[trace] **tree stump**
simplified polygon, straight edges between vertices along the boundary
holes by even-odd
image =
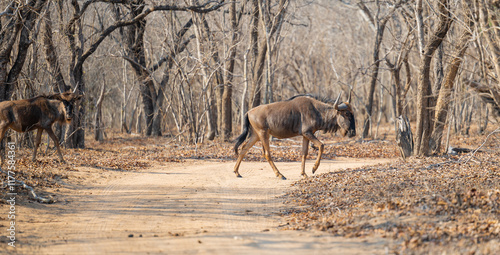
[[[397,127],[396,141],[402,157],[406,162],[406,158],[412,155],[414,147],[413,135],[411,129],[409,121],[407,117],[402,115],[400,115],[397,119],[398,124]]]

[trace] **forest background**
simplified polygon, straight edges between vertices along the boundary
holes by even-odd
[[[500,231],[499,151],[500,89],[500,0],[270,0],[215,1],[205,0],[163,1],[129,0],[2,0],[0,4],[0,101],[21,99],[71,90],[84,96],[70,126],[54,126],[62,143],[67,164],[54,161],[51,156],[29,161],[34,134],[10,132],[18,142],[15,179],[35,188],[42,203],[45,197],[55,204],[36,203],[22,198],[24,216],[60,217],[60,210],[81,209],[67,205],[80,191],[72,188],[88,189],[97,181],[109,181],[108,175],[123,176],[125,171],[150,169],[165,164],[195,160],[229,161],[226,169],[232,169],[234,158],[231,141],[240,132],[241,120],[247,110],[258,105],[287,99],[294,95],[310,93],[335,99],[340,92],[344,101],[349,98],[356,117],[358,136],[355,141],[338,137],[333,141],[326,139],[324,160],[372,158],[395,161],[390,164],[328,172],[297,181],[282,197],[288,206],[282,213],[286,229],[317,229],[338,236],[362,238],[376,234],[397,242],[390,249],[397,253],[408,248],[420,251],[446,250],[455,253],[497,254]],[[393,139],[401,115],[409,118],[414,134],[414,158],[397,161],[398,152]],[[273,157],[278,162],[301,160],[297,140],[273,141]],[[39,232],[24,231],[34,240],[26,249],[38,249],[40,244],[52,248],[53,240],[32,220],[24,220]],[[448,145],[471,148],[467,154],[447,155]],[[260,150],[252,149],[245,161],[263,161]],[[312,149],[310,158],[318,154]],[[0,205],[7,205],[5,196]],[[37,219],[46,228],[52,227]]]
[[[85,96],[71,126],[57,131],[68,148],[85,148],[85,135],[92,134],[96,140],[104,140],[109,129],[138,133],[144,136],[172,136],[182,142],[199,143],[217,138],[228,142],[238,133],[242,117],[248,109],[258,105],[286,99],[297,94],[313,93],[334,98],[342,91],[345,99],[350,96],[362,138],[377,138],[380,123],[394,123],[399,114],[408,116],[415,126],[415,155],[428,155],[442,152],[446,134],[468,133],[472,124],[477,124],[481,133],[491,123],[497,126],[500,113],[500,32],[498,20],[500,0],[447,0],[329,1],[325,0],[273,1],[246,0],[240,1],[200,1],[90,0],[84,1],[11,0],[0,3],[0,101],[13,100],[70,90]],[[29,134],[25,139],[28,146],[32,139]]]

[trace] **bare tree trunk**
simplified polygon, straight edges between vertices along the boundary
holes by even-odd
[[[19,34],[22,23],[17,20],[18,16],[13,13],[18,11],[17,8],[19,8],[18,3],[13,1],[9,4],[9,8],[6,9],[6,17],[10,18],[6,20],[8,24],[2,24],[3,26],[0,31],[0,93],[0,101],[10,100],[10,95],[6,99],[5,91],[10,90],[10,84],[6,83],[9,75],[9,69],[11,61],[11,57],[15,42]]]
[[[466,10],[467,6],[463,6],[464,10],[467,14],[469,21],[469,27],[464,29],[456,46],[454,56],[449,65],[444,82],[439,92],[436,105],[433,130],[430,141],[430,149],[433,154],[440,152],[442,137],[448,113],[449,106],[451,102],[451,92],[453,88],[455,79],[456,76],[463,60],[464,55],[472,35],[471,33],[474,28],[472,21],[472,15],[469,10]]]
[[[45,0],[38,0],[34,1],[30,1],[25,4],[21,4],[21,2],[13,1],[6,13],[11,17],[7,19],[8,23],[5,27],[1,27],[0,34],[0,101],[10,100],[12,95],[13,89],[23,68],[29,48],[31,44],[30,35],[41,10],[49,2]],[[13,50],[18,50],[14,52]]]
[[[139,134],[143,134],[143,108],[141,108],[140,107],[139,112],[137,116],[136,127],[136,132]]]
[[[244,81],[243,82],[244,86],[241,98],[241,107],[240,118],[242,129],[243,130],[244,117],[246,114],[248,110],[248,104],[247,97],[249,85],[248,76],[248,57],[249,49],[245,52],[244,56],[243,71],[243,77]]]
[[[266,53],[268,49],[267,50],[267,45],[265,39],[263,39],[259,44],[259,49],[257,57],[255,60],[253,67],[252,83],[253,91],[252,96],[253,94],[252,107],[252,108],[257,106],[261,104],[262,102],[262,90],[261,86],[262,81],[262,77],[264,69]]]
[[[417,22],[418,42],[418,46],[420,57],[423,58],[425,41],[424,34],[425,36],[423,21],[423,16],[422,12],[423,12],[422,0],[416,0],[416,3],[415,14]]]
[[[194,22],[196,38],[198,59],[200,62],[202,77],[202,83],[203,91],[205,95],[205,107],[208,129],[206,134],[207,140],[213,140],[216,135],[216,129],[217,123],[215,117],[215,101],[213,95],[213,85],[211,79],[210,70],[208,70],[209,63],[211,58],[203,54],[214,54],[211,52],[206,53],[211,49],[207,45],[210,39],[208,34],[209,32],[205,26],[205,18],[203,14],[192,13]],[[195,139],[195,143],[198,141]]]
[[[374,100],[374,95],[375,89],[377,82],[379,70],[380,61],[379,60],[380,48],[382,41],[386,23],[387,20],[382,21],[384,22],[377,23],[376,37],[374,46],[373,57],[373,63],[370,68],[371,78],[369,90],[368,95],[367,112],[367,116],[364,123],[363,134],[363,138],[368,137],[372,120],[372,112]]]
[[[140,96],[138,95],[136,99],[132,113],[130,117],[129,123],[128,127],[129,127],[126,131],[129,135],[132,131],[132,128],[135,121],[139,119],[135,117],[138,109],[139,107],[139,102]],[[136,133],[140,133],[137,129],[136,132]],[[125,127],[127,127],[126,124]]]
[[[85,61],[93,52],[88,50],[84,53],[85,43],[86,41],[83,35],[83,25],[80,16],[82,11],[78,1],[72,0],[71,4],[73,8],[73,15],[72,22],[69,23],[66,28],[66,34],[71,52],[70,65],[70,83],[74,89],[75,93],[80,94],[85,94],[86,87],[84,77],[83,65]],[[84,124],[85,108],[82,103],[79,103],[77,108],[75,109],[73,119],[70,125],[67,126],[65,138],[65,145],[69,148],[85,148],[85,129]],[[59,9],[59,15],[64,15],[62,9]]]
[[[125,40],[127,59],[126,59],[131,65],[137,78],[140,83],[140,92],[142,99],[143,107],[143,111],[146,121],[146,127],[145,136],[152,136],[153,125],[154,106],[156,99],[156,93],[154,83],[150,76],[149,70],[146,67],[144,39],[144,35],[146,27],[146,20],[143,18],[137,22],[125,28]],[[145,7],[144,0],[135,0],[129,5],[132,13],[132,17],[136,17],[140,15]]]
[[[257,70],[257,61],[259,53],[259,46],[258,42],[259,32],[259,14],[260,16],[259,7],[259,0],[252,0],[252,22],[250,30],[251,34],[250,36],[251,38],[250,46],[251,48],[251,61],[252,65],[250,70]],[[255,107],[261,104],[261,90],[260,83],[258,83],[258,77],[255,77],[256,71],[251,71],[252,76],[250,80],[252,81],[251,85],[252,89],[251,96],[249,103],[251,108]]]
[[[493,3],[488,3],[484,0],[476,0],[476,6],[478,7],[480,15],[479,23],[483,32],[482,35],[486,40],[489,46],[491,52],[491,56],[495,72],[497,77],[494,85],[491,87],[490,92],[491,96],[495,102],[496,107],[500,107],[500,40],[500,29],[498,29],[500,26],[500,17],[498,14],[498,8],[496,12],[491,4]]]
[[[103,83],[100,93],[99,97],[96,103],[96,111],[94,121],[95,132],[94,133],[94,140],[97,141],[103,141],[104,139],[104,125],[102,121],[102,102],[104,97],[105,85]]]
[[[432,95],[430,80],[430,75],[431,61],[434,53],[442,42],[448,31],[451,25],[452,21],[450,17],[448,0],[441,0],[438,4],[439,23],[436,31],[432,37],[429,43],[425,46],[422,60],[421,60],[417,91],[417,113],[415,154],[419,156],[429,155],[430,152],[429,147],[429,142],[432,131],[432,121],[429,111],[431,93]]]
[[[205,60],[208,65],[204,65],[204,72],[208,78],[207,82],[211,83],[209,87],[211,88],[210,93],[210,106],[209,110],[211,127],[210,125],[207,134],[207,139],[212,140],[221,133],[223,117],[222,111],[223,105],[223,94],[226,87],[224,84],[224,79],[222,71],[219,66],[221,62],[218,51],[217,45],[212,38],[210,28],[206,19],[202,14],[198,14],[201,18],[200,22],[201,36],[203,36],[202,41],[204,48],[203,50],[207,57]],[[208,63],[211,63],[215,70],[210,74]]]
[[[252,36],[258,33],[258,23],[259,15],[264,17],[262,19],[263,25],[265,31],[264,35],[259,44],[258,53],[253,66],[252,85],[253,89],[252,98],[252,107],[255,107],[262,103],[262,91],[261,86],[266,59],[268,57],[269,62],[268,70],[272,68],[271,66],[270,57],[271,52],[267,52],[271,50],[268,45],[270,40],[281,27],[289,2],[288,0],[280,0],[277,6],[277,12],[274,17],[270,17],[270,9],[271,7],[268,1],[265,6],[260,7],[259,1],[254,0],[253,5],[254,11],[255,13],[253,18],[255,19],[253,25]],[[265,14],[260,12],[266,12],[269,16],[264,16]],[[273,84],[267,84],[270,86]],[[253,52],[255,53],[255,48]]]
[[[228,63],[227,67],[226,84],[224,90],[223,96],[222,113],[222,135],[224,141],[229,141],[231,137],[232,129],[232,102],[231,100],[232,96],[232,92],[234,73],[235,61],[237,51],[238,35],[238,23],[236,13],[236,2],[232,2],[229,7],[230,13],[231,35],[231,42],[230,46]]]
[[[272,76],[272,71],[271,48],[270,26],[271,27],[270,21],[269,4],[266,5],[267,9],[263,9],[262,2],[259,2],[259,10],[261,17],[262,29],[264,33],[262,42],[266,42],[265,43],[267,49],[265,52],[265,62],[267,63],[266,68],[267,69],[266,76],[263,103],[268,104],[273,101]]]
[[[121,128],[120,132],[127,132],[128,134],[129,128],[127,127],[126,120],[127,122],[126,113],[126,107],[128,102],[126,92],[126,80],[124,80],[122,89],[122,97],[120,111],[120,123],[121,121],[120,130]],[[126,77],[126,74],[125,71],[123,76]]]
[[[371,79],[370,83],[366,108],[367,112],[367,116],[364,122],[362,137],[364,138],[368,136],[370,131],[372,119],[375,87],[376,87],[378,77],[380,61],[379,56],[384,33],[387,22],[397,8],[399,8],[400,3],[392,7],[388,14],[386,14],[383,18],[379,18],[378,15],[380,11],[380,4],[377,0],[377,9],[376,16],[373,16],[369,9],[365,5],[361,0],[357,5],[368,20],[375,29],[375,40],[372,57],[373,62],[370,68]]]
[[[402,156],[404,160],[413,154],[414,145],[413,136],[408,118],[404,115],[401,115],[397,117],[397,121],[396,141],[400,150],[401,156]]]
[[[52,74],[55,78],[57,86],[54,86],[53,90],[62,93],[67,91],[71,89],[71,87],[67,85],[62,74],[57,54],[53,42],[53,36],[51,14],[50,10],[50,6],[48,6],[46,14],[44,19],[45,29],[43,39],[45,50],[46,60],[51,70]]]

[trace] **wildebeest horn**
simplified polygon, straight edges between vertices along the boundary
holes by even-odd
[[[347,103],[350,103],[352,91],[352,89],[350,89],[349,92]]]
[[[341,91],[338,96],[334,104],[334,105],[338,105],[339,100],[342,94],[342,91]]]
[[[75,86],[74,91],[73,89],[72,93],[75,93],[78,87],[79,83],[78,82]]]

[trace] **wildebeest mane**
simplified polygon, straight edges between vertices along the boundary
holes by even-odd
[[[331,99],[331,98],[324,96],[320,96],[315,94],[311,94],[307,93],[309,94],[302,94],[296,95],[288,99],[287,101],[290,101],[296,98],[301,97],[309,97],[324,103],[331,104],[335,103],[335,100]]]
[[[44,94],[40,95],[30,98],[25,99],[29,101],[29,102],[33,102],[37,100],[37,99],[44,98],[53,100],[55,99],[54,96],[58,94],[45,95],[47,94]]]

